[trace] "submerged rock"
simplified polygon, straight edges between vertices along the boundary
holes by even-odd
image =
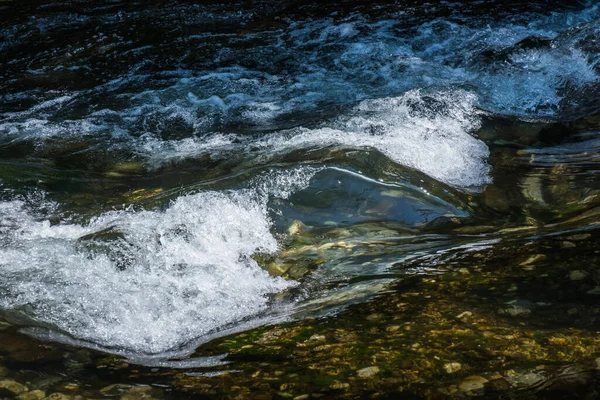
[[[479,376],[473,375],[475,376],[469,376],[462,381],[458,386],[459,390],[466,392],[471,392],[480,390],[484,388],[485,384],[489,382],[486,378]]]
[[[120,400],[154,400],[153,393],[154,389],[150,386],[138,386],[132,388],[128,390],[120,396]]]
[[[371,366],[373,367],[369,367],[361,369],[357,371],[357,376],[361,378],[368,378],[372,377],[376,375],[380,372],[380,369],[376,366]]]
[[[28,391],[27,387],[11,379],[0,379],[0,396],[14,397]]]
[[[18,400],[40,400],[45,398],[46,396],[44,391],[38,390],[34,390],[30,392],[27,392],[23,393],[15,398]]]
[[[444,369],[448,374],[452,374],[461,370],[462,369],[462,365],[460,363],[456,362],[452,362],[444,364]]]
[[[74,397],[63,393],[57,392],[55,392],[43,399],[46,400],[74,400]]]
[[[586,279],[588,275],[588,273],[584,271],[580,270],[574,270],[569,272],[569,279],[572,281],[580,281]]]

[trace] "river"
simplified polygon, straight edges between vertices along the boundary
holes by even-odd
[[[393,398],[401,392],[418,398],[494,396],[578,396],[600,390],[597,381],[600,278],[598,244],[600,240],[600,7],[593,1],[571,2],[380,2],[336,1],[325,4],[303,1],[188,2],[0,1],[0,162],[0,336],[1,394],[14,397],[27,388],[29,394],[96,397],[355,398]],[[25,385],[18,393],[2,387],[4,381]]]

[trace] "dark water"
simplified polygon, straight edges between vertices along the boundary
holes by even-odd
[[[0,311],[6,327],[4,357],[9,376],[23,383],[30,374],[52,375],[44,361],[14,356],[46,346],[67,364],[50,368],[88,383],[87,397],[110,383],[158,383],[200,395],[199,382],[215,371],[244,374],[259,364],[215,343],[229,335],[253,338],[274,326],[300,327],[318,338],[340,326],[349,331],[369,313],[388,328],[378,333],[357,329],[356,347],[383,340],[392,352],[410,343],[388,341],[398,316],[386,314],[386,308],[405,303],[404,294],[417,292],[414,315],[403,317],[422,338],[435,329],[418,318],[424,307],[435,307],[442,316],[451,304],[461,304],[491,315],[485,324],[529,335],[546,335],[534,329],[579,329],[596,333],[600,281],[595,247],[598,237],[600,148],[600,7],[594,2],[393,2],[335,2],[325,5],[307,2],[73,2],[65,3],[0,1]],[[564,354],[579,354],[552,360],[557,369],[532,383],[546,389],[562,379],[563,368],[584,368],[597,352],[594,336],[565,344]],[[454,376],[458,383],[483,374],[489,382],[471,391],[458,388],[458,396],[500,393],[490,371],[474,366]],[[93,378],[86,369],[105,356],[110,370],[120,371],[118,357],[149,369],[144,379],[128,370]],[[378,392],[375,387],[315,380],[302,390],[340,390],[350,397]],[[541,349],[535,361],[510,364],[517,377],[498,370],[510,394],[544,358]],[[420,290],[421,278],[470,286],[476,302],[442,288]],[[290,375],[277,359],[253,355],[280,375]],[[102,396],[151,396],[124,386]],[[65,380],[50,378],[51,383],[30,386],[65,392]],[[175,377],[180,369],[197,381],[159,379],[157,373]],[[205,396],[228,395],[232,383],[223,378],[221,392],[206,391]],[[289,351],[285,361],[302,365],[307,356]],[[382,379],[380,394],[399,390],[397,382],[387,387]],[[430,374],[419,382],[432,385],[442,379]],[[307,366],[295,368],[298,376],[311,375]],[[454,395],[447,381],[439,396]],[[404,363],[388,361],[390,372]],[[381,365],[381,377],[395,376]],[[544,306],[563,311],[545,314]],[[417,388],[411,394],[429,397]],[[323,321],[319,331],[311,321]],[[435,361],[447,356],[428,354]]]

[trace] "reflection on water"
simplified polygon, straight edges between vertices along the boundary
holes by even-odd
[[[285,2],[101,3],[86,0],[76,4],[0,2],[0,52],[6,61],[0,69],[0,277],[2,332],[0,374],[39,390],[95,396],[137,396],[232,395],[233,375],[239,376],[238,396],[253,397],[253,384],[276,396],[377,394],[405,390],[418,397],[447,396],[545,394],[595,386],[598,276],[595,246],[600,205],[598,138],[600,8],[593,1],[567,5],[548,1],[523,4],[448,2],[436,5],[415,1],[379,4]],[[53,368],[87,386],[57,377]],[[39,346],[45,349],[38,358],[30,353]],[[164,387],[127,386],[146,382]]]

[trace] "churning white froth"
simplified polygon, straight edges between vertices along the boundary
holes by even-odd
[[[218,134],[196,139],[191,138],[168,141],[147,139],[144,144],[144,150],[152,165],[159,165],[174,159],[181,159],[206,153],[217,159],[245,152],[264,162],[273,157],[290,151],[334,146],[343,149],[361,149],[372,148],[382,153],[397,163],[422,172],[440,181],[454,186],[468,188],[481,186],[489,182],[488,147],[474,135],[481,123],[481,115],[476,106],[476,95],[462,90],[433,91],[429,93],[419,90],[412,90],[398,97],[365,100],[352,109],[347,115],[315,129],[300,128],[263,135],[259,138],[250,138],[231,134],[227,135]]]
[[[176,349],[188,342],[258,314],[268,308],[268,296],[290,287],[293,283],[269,275],[250,257],[255,253],[274,253],[279,246],[271,233],[265,206],[252,191],[206,192],[180,197],[163,211],[114,211],[103,214],[82,225],[68,224],[51,225],[48,221],[35,219],[22,201],[0,202],[0,284],[3,294],[0,305],[5,310],[20,311],[73,337],[105,348],[139,354],[154,354]]]
[[[397,163],[420,171],[440,181],[459,187],[477,187],[489,182],[489,166],[486,161],[489,151],[486,145],[473,135],[480,125],[480,119],[475,104],[475,96],[467,92],[459,91],[436,92],[429,95],[415,89],[400,97],[378,99],[363,101],[354,109],[349,118],[342,118],[331,126],[317,129],[300,129],[291,137],[275,137],[265,142],[266,147],[278,150],[282,148],[296,148],[320,146],[336,146],[344,148],[373,148],[386,155]]]

